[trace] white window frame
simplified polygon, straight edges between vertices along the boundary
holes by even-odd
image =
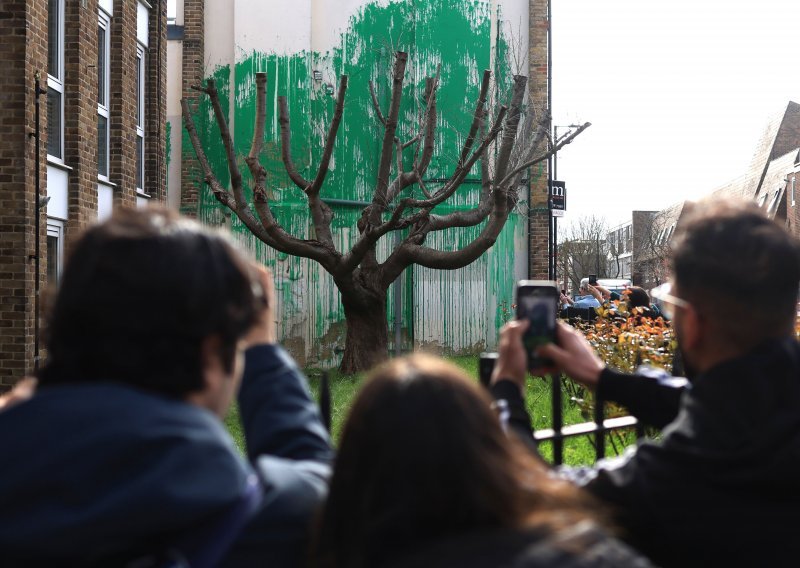
[[[137,96],[136,137],[137,166],[136,179],[136,186],[137,192],[144,194],[145,176],[145,153],[146,155],[145,143],[146,89],[145,81],[146,77],[146,48],[140,43],[137,44],[136,58],[140,63],[138,66],[137,89],[136,98]],[[141,146],[141,158],[139,158],[139,149]]]
[[[53,218],[47,218],[47,237],[53,237],[57,239],[56,259],[57,260],[56,283],[60,282],[61,274],[63,269],[64,257],[64,222]],[[48,265],[48,271],[52,268]]]
[[[49,65],[49,51],[50,47],[48,45],[48,67],[47,84],[48,90],[52,89],[60,94],[60,107],[59,111],[60,117],[59,147],[61,152],[60,156],[49,154],[49,144],[48,143],[47,154],[48,160],[53,161],[60,164],[64,164],[64,120],[65,116],[64,109],[65,90],[64,85],[64,76],[65,42],[64,34],[65,30],[64,20],[65,8],[65,0],[56,0],[57,4],[58,30],[57,63],[56,68],[57,76],[51,75]],[[48,124],[48,130],[53,126]],[[49,23],[48,25],[48,36],[49,34]]]
[[[101,171],[98,153],[98,178],[103,181],[108,181],[109,177],[110,162],[110,91],[109,87],[110,81],[110,39],[111,28],[109,15],[100,9],[98,19],[98,29],[105,29],[105,41],[103,46],[98,46],[98,49],[103,49],[104,53],[103,61],[105,65],[103,69],[98,69],[98,74],[103,73],[103,88],[98,84],[98,149],[101,142],[100,140],[99,121],[100,117],[105,118],[106,122],[105,142],[106,158],[105,171]]]
[[[796,173],[791,179],[790,185],[791,205],[791,206],[795,207],[795,180],[797,176]]]

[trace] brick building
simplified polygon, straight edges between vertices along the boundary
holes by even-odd
[[[81,229],[119,206],[137,206],[152,199],[164,201],[166,20],[166,1],[124,0],[11,0],[4,2],[0,26],[3,72],[0,76],[0,206],[0,390],[4,390],[33,369],[42,347],[38,340],[37,291],[59,278],[65,250]]]
[[[699,193],[697,198],[754,200],[772,218],[783,224],[795,237],[800,238],[800,175],[800,104],[790,101],[786,106],[769,118],[761,136],[757,142],[750,163],[741,175],[710,191]],[[668,276],[668,260],[670,253],[670,242],[685,210],[689,210],[686,202],[680,202],[654,213],[647,223],[640,215],[640,227],[632,244],[631,274],[634,284],[649,288],[664,282]],[[632,212],[632,220],[623,225],[631,226],[636,221],[636,215],[643,212]],[[609,241],[616,237],[609,234]]]

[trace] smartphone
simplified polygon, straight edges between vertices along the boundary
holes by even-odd
[[[521,280],[516,287],[516,319],[528,319],[530,323],[523,337],[523,341],[527,354],[529,370],[545,371],[553,368],[553,362],[548,359],[536,356],[534,352],[540,346],[547,343],[556,343],[556,317],[558,312],[559,290],[556,282],[543,280]]]
[[[588,283],[593,286],[596,286],[597,284],[597,276],[594,274],[590,274],[588,278]]]
[[[481,352],[479,358],[479,378],[480,382],[484,387],[489,388],[492,374],[499,355],[495,352]]]

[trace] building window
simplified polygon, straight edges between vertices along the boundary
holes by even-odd
[[[47,239],[46,243],[47,247],[47,281],[49,285],[55,285],[59,283],[63,261],[63,222],[52,219],[47,219]]]
[[[145,132],[144,128],[145,120],[145,49],[140,44],[137,48],[135,69],[136,75],[136,187],[138,191],[144,192],[144,168]]]
[[[790,188],[791,202],[791,206],[795,206],[795,182],[796,176],[797,175],[793,176],[790,183],[791,183]]]
[[[110,55],[110,23],[107,15],[100,11],[98,25],[97,48],[97,76],[98,110],[97,152],[98,175],[107,180],[109,173],[109,109]]]
[[[64,126],[63,122],[64,108],[64,0],[48,0],[48,66],[47,89],[47,128],[48,132],[47,149],[48,155],[59,160],[63,160],[63,134]]]

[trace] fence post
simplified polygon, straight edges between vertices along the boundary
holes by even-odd
[[[561,373],[554,373],[552,376],[552,390],[551,394],[553,427],[554,435],[552,440],[554,464],[559,465],[563,463],[563,448],[562,429],[563,423],[562,408]]]
[[[595,391],[594,421],[597,429],[595,434],[596,456],[596,461],[605,458],[605,439],[604,416],[604,408],[605,404],[603,399],[599,397]]]

